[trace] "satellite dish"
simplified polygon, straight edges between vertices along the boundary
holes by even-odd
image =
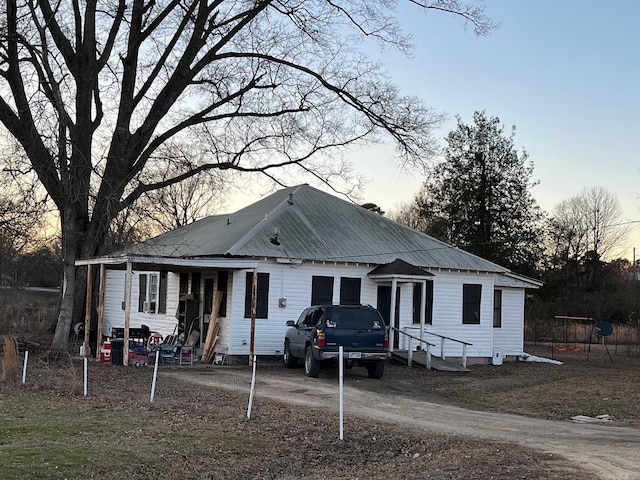
[[[598,322],[595,326],[595,330],[597,335],[604,337],[611,335],[613,331],[613,327],[612,327],[611,323],[604,321],[600,322]]]

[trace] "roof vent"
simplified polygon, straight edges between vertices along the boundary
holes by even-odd
[[[288,203],[289,205],[293,205],[294,201],[293,203],[293,193],[289,193],[288,199]]]

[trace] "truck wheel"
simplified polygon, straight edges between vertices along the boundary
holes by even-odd
[[[312,347],[307,347],[305,354],[305,374],[310,377],[317,378],[320,372],[320,361],[316,360],[313,354]]]
[[[283,363],[286,368],[293,368],[297,366],[297,359],[291,355],[289,342],[287,341],[284,345]]]
[[[378,361],[374,363],[367,365],[368,375],[370,378],[379,379],[383,376],[384,370],[384,361]]]

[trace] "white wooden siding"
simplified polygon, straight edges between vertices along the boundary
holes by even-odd
[[[503,290],[502,328],[493,328],[493,305],[494,275],[482,273],[434,272],[433,283],[433,324],[425,326],[426,331],[473,343],[466,352],[469,357],[491,358],[496,348],[507,355],[521,354],[523,345],[524,290],[520,288],[499,287]],[[361,300],[363,304],[377,305],[377,284],[366,275],[375,267],[368,265],[350,265],[318,262],[299,265],[281,264],[266,260],[259,263],[258,273],[269,273],[268,319],[256,319],[254,352],[259,355],[272,355],[282,351],[287,320],[297,320],[301,311],[310,305],[312,276],[328,276],[334,278],[333,301],[339,303],[341,277],[361,278]],[[227,296],[227,316],[220,318],[219,351],[234,355],[249,355],[251,319],[244,317],[245,286],[247,270],[229,270],[229,282]],[[176,315],[179,298],[179,274],[169,272],[167,288],[167,314],[159,314],[137,312],[139,272],[133,272],[130,327],[139,327],[144,324],[164,335],[173,333],[177,322]],[[111,328],[124,328],[124,311],[121,305],[124,299],[125,272],[120,270],[107,270],[105,288],[104,335],[111,335]],[[482,285],[480,325],[463,325],[462,320],[463,283]],[[419,328],[412,323],[413,283],[401,283],[400,288],[400,328],[418,336]],[[446,357],[462,356],[462,346],[456,342],[446,341]],[[427,335],[426,339],[435,344],[434,354],[440,355],[440,338]],[[285,306],[280,306],[279,299],[284,299]]]
[[[524,322],[524,289],[508,288],[502,287],[502,326],[499,328],[493,328],[493,349],[500,352],[503,355],[518,355],[522,353],[524,348],[524,340],[523,336]]]
[[[310,263],[297,266],[267,262],[262,262],[257,271],[261,273],[269,273],[269,294],[268,319],[256,319],[255,338],[255,353],[259,355],[273,355],[277,352],[282,352],[287,320],[297,320],[301,312],[311,304],[311,285],[313,276],[329,276],[334,278],[333,293],[333,303],[339,303],[340,287],[340,277],[350,277],[361,278],[361,303],[377,306],[377,284],[365,276],[375,267],[364,265],[360,266],[336,264]],[[234,272],[232,284],[235,294],[229,304],[232,320],[232,327],[228,345],[230,355],[249,355],[250,331],[250,318],[244,318],[244,301],[246,276],[247,270]],[[279,298],[286,298],[286,307],[279,307]]]
[[[425,327],[426,331],[471,343],[467,350],[467,356],[472,357],[492,357],[493,293],[493,279],[491,275],[480,273],[476,274],[470,273],[438,272],[433,278],[433,323]],[[480,314],[480,325],[462,324],[463,294],[463,285],[465,284],[482,284]],[[453,356],[458,357],[462,355],[462,344],[451,341],[445,341],[445,353],[447,357]],[[419,327],[412,325],[411,311],[402,318],[401,327],[414,336],[419,336]],[[437,346],[432,352],[436,355],[441,356],[441,341],[439,337],[428,335],[424,339]],[[406,299],[402,299],[411,306],[412,298]]]
[[[133,271],[131,299],[130,328],[139,328],[143,325],[148,326],[151,331],[156,331],[165,336],[173,333],[177,322],[176,314],[178,305],[179,275],[170,272],[167,276],[167,302],[165,314],[138,312],[139,280],[139,272]],[[105,273],[105,292],[103,330],[105,336],[112,337],[112,328],[124,328],[124,316],[125,312],[122,306],[124,299],[126,272],[121,270],[111,270],[107,269]]]

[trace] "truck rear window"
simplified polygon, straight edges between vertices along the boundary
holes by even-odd
[[[375,309],[369,308],[337,308],[327,307],[325,313],[326,327],[331,328],[356,329],[358,330],[379,329],[383,328],[383,322],[379,314]]]

